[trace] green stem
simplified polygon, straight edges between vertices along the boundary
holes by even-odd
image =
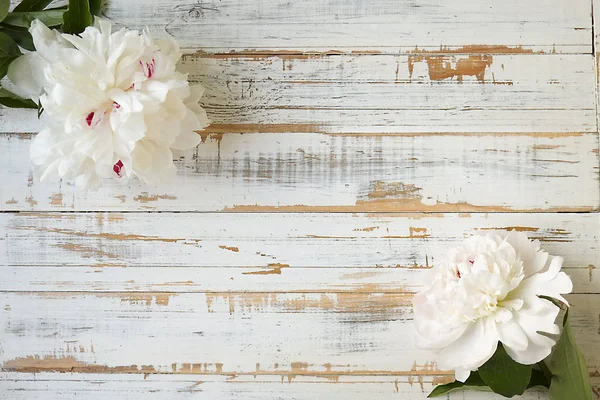
[[[537,364],[547,381],[547,387],[549,387],[551,382],[552,376],[552,374],[545,362],[543,360],[537,363]]]

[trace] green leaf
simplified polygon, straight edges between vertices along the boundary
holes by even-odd
[[[550,383],[548,379],[541,370],[533,369],[532,370],[530,381],[527,387],[528,388],[536,387],[537,386],[541,386],[549,389]]]
[[[492,391],[486,384],[480,376],[478,371],[472,371],[469,377],[465,383],[457,381],[442,385],[437,386],[429,395],[428,398],[439,396],[451,392],[463,389],[465,390],[469,389],[479,391]],[[550,383],[542,371],[536,369],[532,369],[532,373],[530,381],[527,387],[527,389],[540,386],[547,388],[549,387]]]
[[[2,31],[12,38],[19,46],[28,50],[33,51],[35,50],[33,39],[31,35],[27,29],[7,26],[3,26]]]
[[[77,34],[81,33],[89,26],[93,24],[93,17],[90,11],[90,4],[88,0],[69,0],[68,8],[63,17],[63,31],[66,33]]]
[[[576,344],[569,323],[569,310],[567,310],[563,322],[563,331],[556,345],[552,356],[548,366],[553,375],[550,387],[550,398],[554,400],[561,400],[565,399],[574,400],[592,400],[592,389],[588,370],[583,356]]]
[[[433,390],[428,396],[428,398],[440,396],[448,393],[454,391],[462,389],[470,389],[482,391],[491,391],[486,384],[482,379],[477,371],[472,371],[468,379],[463,383],[459,381],[455,381],[447,384],[441,385],[436,386]]]
[[[64,10],[46,10],[42,11],[18,12],[9,13],[2,23],[8,25],[15,27],[29,28],[33,20],[38,19],[49,27],[55,27],[61,25],[63,18]]]
[[[4,20],[4,19],[8,14],[10,6],[10,0],[0,0],[0,22]]]
[[[4,33],[0,32],[0,79],[6,76],[10,63],[22,54],[17,44],[11,37]]]
[[[94,15],[99,15],[101,11],[103,4],[102,5],[103,1],[101,0],[89,0],[90,10],[93,16]]]
[[[0,88],[0,104],[12,108],[26,108],[37,109],[38,107],[35,102],[31,100],[23,98],[1,87]]]
[[[40,11],[46,8],[53,0],[22,0],[20,4],[15,7],[14,12]]]
[[[38,100],[37,107],[37,116],[39,120],[44,111],[44,109],[41,103],[41,100]]]
[[[506,397],[510,397],[521,394],[527,389],[532,373],[532,366],[519,364],[508,355],[500,342],[496,351],[490,360],[481,366],[478,370],[482,379],[493,391]]]

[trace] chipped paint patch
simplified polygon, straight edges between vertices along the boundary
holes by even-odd
[[[380,227],[378,226],[371,226],[373,227],[359,228],[353,229],[353,231],[371,232]]]
[[[552,150],[557,149],[559,148],[564,146],[562,145],[558,145],[540,144],[536,144],[532,146],[533,151],[534,150]]]
[[[137,241],[135,240],[144,241],[156,241],[170,243],[184,242],[188,244],[191,242],[199,242],[201,239],[170,238],[164,238],[152,236],[146,236],[134,234],[114,233],[102,232],[104,233],[97,233],[81,232],[72,230],[56,228],[49,228],[41,226],[20,226],[15,228],[21,230],[34,230],[44,232],[63,234],[72,236],[88,238],[97,238],[110,240],[123,241],[130,240]]]
[[[368,197],[372,199],[380,199],[390,197],[415,198],[418,198],[418,194],[422,189],[412,184],[405,184],[400,182],[396,182],[388,183],[381,181],[377,181],[373,183],[373,189],[368,193]]]
[[[281,275],[282,268],[288,268],[291,266],[288,264],[276,263],[272,263],[267,265],[268,270],[255,271],[251,272],[244,272],[243,275],[274,275],[272,274]]]
[[[219,136],[214,136],[222,140],[223,134],[259,133],[330,133],[323,125],[317,124],[212,124],[199,133],[205,143],[210,134],[221,135]]]
[[[168,306],[170,297],[174,295],[173,293],[127,293],[125,294],[118,294],[122,302],[126,302],[132,305],[144,305],[148,307],[153,305],[162,306]]]
[[[133,197],[134,201],[142,203],[146,203],[153,202],[160,200],[177,200],[177,198],[178,197],[165,194],[159,195],[150,195],[146,192],[141,193],[143,194]]]
[[[484,228],[480,228],[480,230],[500,230],[509,231],[528,232],[535,232],[539,231],[539,228],[534,227],[518,226],[507,226],[505,227],[498,227]]]
[[[408,68],[410,78],[412,81],[415,65],[422,62],[426,63],[429,79],[433,81],[438,81],[456,78],[458,83],[462,83],[465,76],[474,76],[479,83],[485,83],[485,75],[486,69],[492,65],[493,59],[491,55],[468,55],[464,56],[430,55],[410,55],[408,59]]]
[[[231,247],[223,245],[220,245],[219,248],[226,250],[228,250],[234,252],[239,252],[239,248],[237,247]]]
[[[51,205],[56,206],[63,206],[63,197],[62,193],[55,193],[49,197],[50,203]]]
[[[438,370],[436,363],[428,363],[429,366],[421,367],[414,365],[410,371],[394,370],[366,370],[352,369],[349,365],[313,364],[301,361],[292,361],[287,369],[275,363],[274,369],[262,369],[258,362],[255,371],[226,371],[223,363],[215,363],[187,362],[181,363],[175,362],[169,365],[144,365],[108,366],[84,362],[71,355],[67,356],[49,355],[43,356],[35,355],[13,359],[4,362],[2,369],[11,372],[32,373],[51,372],[74,373],[115,374],[141,374],[145,375],[154,374],[201,375],[224,375],[233,378],[240,376],[280,376],[290,382],[298,376],[322,378],[332,382],[337,382],[341,376],[395,376],[412,377],[438,377],[438,379],[453,379],[454,375],[453,371]],[[193,386],[203,383],[198,381]]]
[[[115,259],[120,258],[117,254],[110,253],[103,250],[75,243],[69,242],[67,243],[60,243],[53,246],[69,251],[79,253],[84,258],[96,258],[94,257],[102,258],[106,257],[107,258]]]
[[[25,202],[27,203],[32,207],[36,206],[39,203],[35,200],[34,200],[32,196],[27,196]]]

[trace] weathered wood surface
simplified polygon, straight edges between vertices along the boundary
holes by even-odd
[[[4,370],[24,373],[47,372],[71,372],[121,374],[192,374],[202,381],[202,375],[225,375],[234,380],[238,376],[252,377],[265,375],[278,376],[289,383],[297,376],[309,376],[334,381],[340,376],[396,376],[400,382],[420,376],[442,380],[450,376],[452,372],[438,370],[429,352],[415,349],[412,339],[412,313],[407,293],[382,294],[374,292],[359,292],[347,294],[323,294],[219,293],[166,295],[162,293],[135,294],[129,293],[95,294],[38,292],[34,293],[1,293],[0,300],[4,310],[0,313],[5,330],[3,335],[12,345],[3,348],[2,365]],[[575,336],[584,350],[591,372],[597,371],[600,358],[596,349],[600,344],[598,311],[600,304],[600,296],[571,294],[568,299],[573,306],[572,322]]]
[[[189,73],[191,82],[200,82],[207,89],[202,101],[214,125],[207,131],[216,133],[245,132],[381,133],[498,132],[580,133],[596,131],[594,57],[590,55],[502,54],[469,54],[419,51],[412,54],[398,55],[276,55],[201,54],[184,56],[180,69]],[[2,132],[37,132],[44,121],[37,121],[35,111],[2,110]]]
[[[71,211],[123,210],[285,212],[307,211],[356,212],[396,211],[473,212],[516,211],[589,211],[599,209],[598,174],[598,134],[577,134],[565,136],[522,135],[494,136],[447,135],[437,136],[333,136],[310,133],[263,133],[245,134],[210,135],[194,152],[188,152],[177,161],[178,173],[172,182],[155,188],[133,181],[126,187],[115,181],[96,192],[86,193],[63,183],[40,184],[32,176],[27,158],[30,136],[0,135],[0,181],[0,210]]]
[[[5,228],[0,251],[6,258],[1,270],[0,291],[135,292],[197,293],[216,292],[329,293],[361,291],[394,292],[400,290],[412,293],[420,288],[423,269],[431,267],[447,248],[455,245],[466,235],[491,229],[523,231],[538,239],[549,252],[565,257],[565,268],[576,282],[574,293],[599,293],[599,274],[594,271],[600,264],[598,214],[372,214],[368,215],[330,214],[114,214],[77,214],[23,213],[14,215],[4,214],[0,218]]]
[[[7,256],[0,298],[5,337],[13,346],[4,349],[0,359],[5,370],[17,372],[69,372],[123,374],[192,374],[202,381],[205,374],[247,379],[242,385],[258,384],[264,378],[291,383],[298,375],[326,383],[354,377],[377,377],[378,386],[399,381],[398,393],[412,395],[448,378],[449,372],[436,370],[429,353],[413,349],[410,298],[419,285],[418,275],[434,263],[441,249],[457,243],[466,234],[491,228],[520,230],[540,239],[547,250],[565,257],[566,269],[573,277],[576,289],[569,299],[574,307],[574,326],[593,373],[600,362],[598,327],[598,282],[593,269],[599,264],[598,214],[354,214],[101,214],[3,214],[2,218],[6,231],[0,250]],[[235,398],[249,389],[227,389],[214,383],[215,389]],[[353,394],[382,389],[371,381]],[[11,382],[13,389],[23,383]]]
[[[41,373],[29,374],[7,373],[0,375],[0,390],[4,390],[10,400],[25,400],[53,398],[68,400],[113,400],[116,392],[122,400],[137,400],[141,399],[159,400],[201,399],[215,400],[305,399],[328,398],[340,398],[352,400],[377,399],[388,399],[392,400],[425,398],[425,391],[430,389],[433,382],[438,382],[441,378],[416,375],[399,380],[397,376],[338,376],[334,383],[324,378],[296,375],[290,384],[285,376],[272,376],[237,376],[234,381],[227,376],[203,375],[197,378],[189,375],[125,374],[113,375],[103,374]],[[503,397],[481,392],[469,392],[452,394],[444,399],[457,400],[499,400]],[[513,397],[516,400],[547,400],[547,394],[541,391],[529,390],[526,395]],[[597,378],[593,378],[593,382],[597,383]]]
[[[487,45],[492,47],[500,45],[520,46],[537,51],[567,53],[589,53],[592,46],[591,19],[591,0],[575,0],[567,2],[559,0],[539,0],[524,2],[517,0],[509,0],[500,3],[494,0],[441,2],[433,0],[409,1],[376,0],[367,2],[356,0],[336,0],[291,2],[284,0],[262,0],[258,1],[214,0],[199,1],[191,0],[112,0],[105,14],[118,23],[142,29],[147,26],[158,32],[166,31],[180,40],[185,48],[216,51],[273,50],[283,52],[291,50],[312,51],[340,50],[345,51],[380,51],[393,53],[412,51],[415,47],[437,50],[442,46],[452,49],[459,49],[467,45]]]
[[[175,35],[186,52],[179,68],[207,89],[202,101],[213,122],[196,150],[177,158],[178,175],[172,183],[155,189],[131,181],[126,187],[114,182],[96,193],[83,193],[64,183],[41,184],[33,178],[27,160],[29,142],[42,125],[31,112],[0,109],[0,219],[0,399],[251,399],[423,399],[433,386],[451,379],[451,371],[439,371],[433,354],[413,348],[411,297],[422,285],[423,272],[466,236],[487,229],[518,229],[539,240],[546,251],[565,257],[565,271],[573,278],[574,331],[589,364],[595,396],[600,398],[600,216],[597,96],[598,2],[590,0],[370,1],[109,0],[105,15],[121,25]],[[494,395],[475,392],[451,395],[448,399],[495,400]],[[546,392],[531,391],[522,399],[547,399]]]
[[[394,214],[381,213],[369,214],[332,213],[300,214],[130,213],[27,213],[11,214],[0,214],[3,230],[0,250],[4,257],[4,265],[26,268],[30,266],[147,267],[163,266],[184,267],[255,267],[258,271],[275,269],[279,266],[325,268],[384,268],[389,267],[424,268],[435,263],[435,259],[473,233],[494,229],[523,231],[540,240],[547,252],[564,257],[567,266],[600,265],[600,233],[597,229],[600,217],[597,213],[552,213]]]

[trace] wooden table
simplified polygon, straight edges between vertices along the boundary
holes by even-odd
[[[0,304],[0,399],[345,399],[424,399],[434,385],[452,380],[452,372],[439,370],[433,354],[414,348],[411,297],[421,286],[423,275],[449,247],[481,229],[517,229],[539,239],[550,253],[563,256],[575,287],[572,295],[574,333],[585,352],[597,398],[600,391],[600,266],[599,157],[596,90],[597,62],[591,0],[304,0],[110,0],[105,16],[122,25],[173,34],[187,52],[179,68],[208,89],[202,101],[214,124],[203,133],[200,146],[177,160],[178,174],[173,183],[155,188],[132,182],[127,186],[109,184],[99,192],[83,193],[65,183],[40,184],[31,176],[27,149],[40,124],[33,113],[0,109]],[[450,399],[493,399],[492,394],[454,394]],[[546,399],[544,392],[530,392],[523,399]]]

